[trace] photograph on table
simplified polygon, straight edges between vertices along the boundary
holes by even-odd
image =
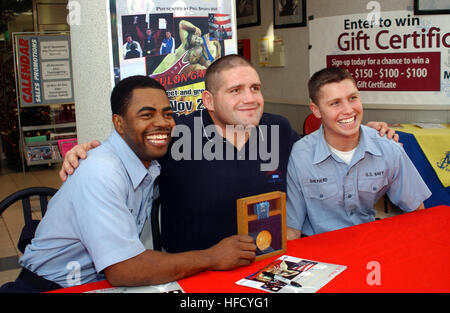
[[[271,263],[260,271],[246,278],[248,279],[264,283],[261,288],[268,291],[277,292],[287,285],[291,285],[293,281],[295,283],[294,279],[302,273],[306,273],[310,269],[318,263],[318,262],[306,260],[301,260],[297,263],[285,260],[277,259],[275,262]],[[299,283],[292,285],[302,287]]]
[[[315,293],[321,288],[346,269],[346,266],[320,262],[286,255],[285,254],[260,270],[236,282],[236,284],[245,286],[273,293]]]
[[[256,260],[263,259],[274,255],[283,254],[286,250],[286,195],[282,192],[272,192],[263,194],[237,199],[238,234],[248,235],[253,237],[257,248],[256,253]]]

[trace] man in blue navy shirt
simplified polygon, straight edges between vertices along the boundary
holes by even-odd
[[[387,193],[390,200],[404,211],[408,212],[424,208],[423,201],[429,197],[431,193],[400,144],[379,136],[376,131],[361,124],[363,113],[361,99],[353,77],[347,70],[335,67],[330,67],[317,72],[309,80],[309,89],[311,101],[310,107],[314,115],[322,121],[321,128],[294,144],[289,162],[287,181],[287,213],[288,239],[298,238],[301,234],[312,235],[376,220],[373,208],[378,199]]]
[[[133,76],[123,80],[116,85],[111,96],[114,129],[109,137],[100,147],[89,152],[89,158],[81,162],[78,171],[68,179],[50,201],[47,212],[38,226],[35,237],[27,247],[19,262],[23,268],[17,280],[0,287],[0,292],[40,292],[107,279],[114,286],[129,286],[158,284],[177,280],[204,270],[226,270],[249,264],[255,258],[255,247],[250,236],[232,236],[205,250],[174,254],[146,249],[140,239],[144,224],[149,215],[156,192],[155,181],[161,171],[157,160],[166,154],[174,125],[173,114],[164,87],[158,82],[146,76]]]

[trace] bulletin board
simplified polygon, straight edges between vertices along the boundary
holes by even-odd
[[[20,107],[40,106],[54,104],[67,104],[74,103],[70,36],[66,34],[13,33],[13,38],[16,78],[17,76],[18,102]]]

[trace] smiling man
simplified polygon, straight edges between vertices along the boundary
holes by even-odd
[[[362,125],[363,111],[361,99],[355,83],[350,73],[343,69],[333,67],[324,69],[314,74],[309,81],[309,90],[311,101],[310,108],[314,115],[322,121],[321,128],[298,142],[293,146],[288,168],[287,185],[287,213],[288,239],[299,238],[301,234],[312,235],[375,220],[374,205],[380,197],[387,193],[391,201],[404,211],[408,212],[424,208],[423,202],[432,194],[399,143],[380,137],[375,130]]]
[[[177,280],[204,270],[225,270],[248,264],[254,259],[256,249],[250,236],[232,236],[221,241],[207,250],[173,254],[150,250],[146,250],[139,238],[155,197],[155,179],[160,175],[160,166],[156,160],[166,154],[171,137],[171,131],[175,124],[168,98],[163,86],[153,79],[145,76],[133,76],[123,80],[116,85],[111,96],[112,120],[115,128],[109,137],[100,147],[89,152],[89,158],[82,161],[76,173],[69,178],[51,200],[47,212],[39,225],[32,243],[26,247],[24,255],[19,261],[23,268],[17,280],[0,287],[0,292],[40,292],[106,279],[113,285],[126,286],[158,284]]]
[[[229,58],[234,62],[229,62],[229,69],[223,64],[218,68],[221,63],[217,62],[213,68],[209,70],[209,74],[206,82],[207,86],[203,96],[203,102],[219,134],[239,149],[247,142],[251,128],[257,127],[263,114],[264,106],[264,101],[261,90],[261,83],[256,70],[244,63],[240,64],[235,60],[242,60]]]
[[[169,252],[179,252],[209,248],[220,241],[237,233],[236,199],[273,191],[286,191],[286,179],[289,156],[293,145],[300,137],[292,128],[287,118],[274,114],[264,113],[264,100],[259,76],[252,64],[241,55],[227,55],[216,60],[208,68],[205,75],[205,90],[202,97],[206,110],[200,110],[188,115],[183,115],[175,118],[176,126],[169,151],[164,158],[160,159],[161,173],[159,180],[161,207],[161,233],[163,248]],[[60,174],[61,179],[65,180],[78,167],[78,158],[86,158],[86,150],[98,146],[98,142],[94,140],[88,143],[78,145],[67,153]],[[386,123],[372,122],[373,127],[378,127],[381,136],[387,132],[390,138],[396,133],[388,129]]]
[[[175,138],[163,164],[160,179],[161,207],[161,232],[164,249],[171,252],[177,252],[207,248],[224,238],[237,234],[236,199],[277,190],[286,191],[286,181],[287,163],[292,144],[300,138],[291,127],[287,119],[278,115],[264,113],[264,100],[259,76],[251,63],[240,55],[227,55],[215,61],[208,67],[205,77],[205,90],[202,95],[203,103],[206,109],[176,119],[176,134],[183,130],[182,135]],[[190,148],[190,153],[182,158],[177,158],[178,146],[183,142],[183,152]],[[270,165],[270,170],[264,170],[264,165]],[[181,179],[188,176],[189,180]]]

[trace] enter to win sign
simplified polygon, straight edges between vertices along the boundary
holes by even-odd
[[[390,12],[381,12],[379,17],[371,19],[369,14],[359,14],[329,17],[312,20],[310,24],[310,71],[311,75],[324,67],[335,66],[347,68],[355,80],[365,103],[405,105],[418,104],[423,106],[434,105],[450,108],[450,26],[447,15],[424,15],[416,16],[410,11],[392,11]]]
[[[397,91],[440,91],[440,52],[415,52],[411,53],[390,53],[368,54],[336,55],[327,55],[327,67],[332,66],[343,67],[347,68],[354,78],[360,91],[379,91],[383,90],[388,91],[392,90]]]

